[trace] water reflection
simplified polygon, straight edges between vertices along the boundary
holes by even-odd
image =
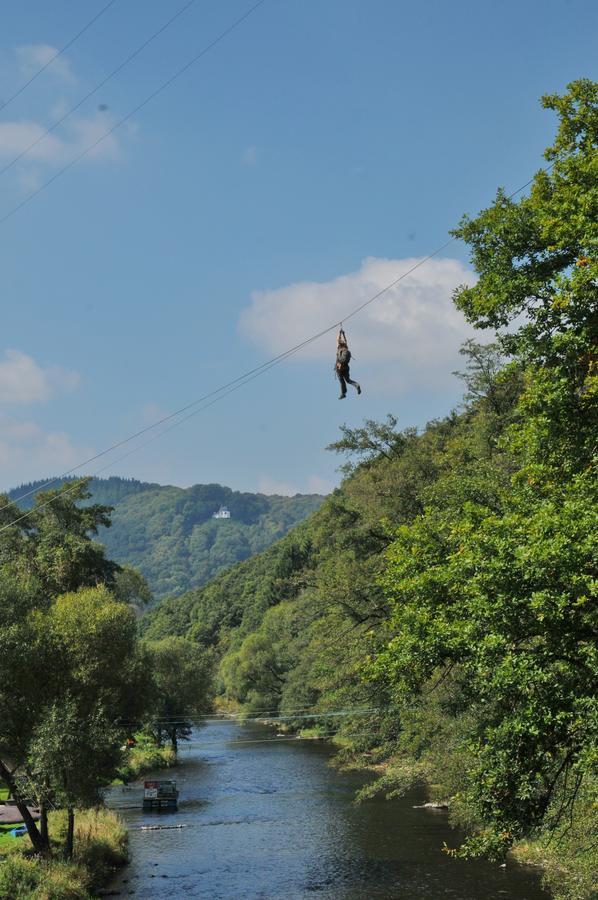
[[[117,878],[110,892],[143,897],[170,898],[187,897],[220,900],[321,898],[325,900],[443,900],[546,900],[534,873],[523,868],[452,860],[441,850],[444,841],[454,845],[459,837],[447,827],[446,814],[412,807],[424,799],[418,792],[396,801],[372,800],[356,807],[351,803],[355,792],[366,780],[359,772],[340,775],[328,767],[329,749],[315,742],[235,743],[272,736],[270,731],[254,723],[243,726],[228,722],[210,724],[195,734],[192,746],[183,755],[177,774],[180,797],[179,813],[158,815],[141,811],[141,790],[111,793],[111,803],[120,808],[131,831],[132,864]],[[157,823],[184,825],[176,829],[144,831],[141,827]]]

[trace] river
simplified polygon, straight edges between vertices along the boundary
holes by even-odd
[[[293,900],[316,897],[325,900],[444,900],[547,900],[535,871],[510,863],[504,868],[492,863],[455,861],[442,852],[443,842],[454,847],[460,835],[448,827],[446,812],[413,808],[426,800],[419,791],[398,800],[373,799],[355,807],[351,798],[368,777],[359,773],[339,774],[328,766],[331,750],[320,742],[275,740],[275,732],[254,722],[243,725],[225,721],[211,723],[194,733],[191,743],[180,752],[181,764],[174,772],[180,792],[179,812],[168,814],[144,813],[141,809],[141,788],[111,790],[108,804],[121,810],[130,831],[131,864],[118,875],[107,894],[144,898],[204,898],[210,900]],[[183,825],[176,829],[142,830],[143,825]],[[154,777],[169,777],[163,771]]]

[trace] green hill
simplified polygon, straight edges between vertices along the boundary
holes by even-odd
[[[265,549],[320,506],[323,498],[318,495],[274,496],[237,492],[218,484],[202,485],[182,488],[113,477],[106,479],[93,479],[90,484],[92,501],[113,506],[112,528],[101,530],[99,538],[106,548],[108,556],[118,562],[133,565],[146,577],[156,598],[180,594],[204,583],[224,569]],[[46,480],[19,486],[8,493],[12,500],[43,486]],[[212,515],[225,506],[230,512],[229,519],[214,519]],[[33,495],[23,499],[20,504],[24,508],[31,506]],[[60,480],[50,486],[58,487]]]

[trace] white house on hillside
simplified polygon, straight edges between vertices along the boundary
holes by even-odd
[[[212,515],[213,519],[231,519],[231,514],[228,508],[222,505],[219,510]]]

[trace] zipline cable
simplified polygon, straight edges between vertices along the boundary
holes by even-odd
[[[92,477],[96,477],[100,474],[149,444],[161,437],[169,431],[186,421],[193,416],[203,411],[228,395],[246,384],[316,339],[322,335],[317,335],[305,341],[278,357],[259,367],[247,376],[241,376],[235,381],[239,382],[224,391],[222,387],[205,396],[220,395],[172,424],[167,428],[110,462],[93,473]],[[77,484],[61,492],[33,508],[26,511],[18,517],[0,527],[0,533],[29,517],[32,513],[43,509],[61,498],[69,495],[77,490]],[[128,442],[141,434],[145,433],[160,424],[159,422],[142,430],[135,435],[122,441],[114,447],[108,449],[97,455],[95,459]],[[159,421],[164,422],[183,411],[179,409],[178,413],[174,413]],[[37,488],[18,498],[19,500],[41,489]],[[0,512],[5,509],[12,504],[7,504],[0,508]],[[61,479],[55,479],[46,484],[51,484]],[[87,464],[83,462],[78,468]],[[198,403],[202,401],[194,401]]]
[[[117,1],[115,0],[111,0],[78,32],[40,68],[14,93],[5,101],[0,103],[0,111],[4,110],[9,104],[13,101],[30,85],[68,49]]]
[[[183,413],[210,398],[214,398],[211,402],[175,422],[171,426],[94,473],[93,477],[137,451],[199,412],[209,407],[271,368],[337,328],[344,322],[352,318],[423,265],[438,255],[457,239],[452,235],[449,239],[429,254],[416,262],[411,267],[336,322],[284,352],[181,408],[167,415],[91,457],[66,472],[62,475],[16,498],[17,502],[46,487],[57,482],[86,465],[106,455],[114,450],[147,433],[162,424],[179,416]],[[1,533],[29,516],[34,511],[32,508],[0,528]],[[510,200],[534,182],[535,175],[525,183],[504,198]],[[67,489],[34,509],[37,511],[71,492]],[[260,0],[244,16],[237,20],[237,25],[266,0]],[[554,161],[542,170],[547,173],[555,166]],[[9,503],[0,508],[0,512],[13,504]],[[230,25],[228,31],[235,27]]]
[[[100,90],[115,76],[120,72],[150,44],[194,4],[198,0],[190,0],[173,15],[156,31],[138,47],[132,52],[97,85],[84,96],[71,108],[44,131],[30,144],[2,168],[0,170],[0,176],[4,175],[12,167],[58,127],[62,124],[89,99]]]
[[[222,31],[208,44],[129,112],[118,120],[113,126],[46,181],[0,218],[0,224],[4,223],[26,205],[90,153],[131,118],[153,100],[225,38],[263,4],[267,0],[258,0],[252,6]]]
[[[32,494],[36,493],[68,476],[75,471],[152,430],[167,421],[179,416],[184,412],[210,398],[215,398],[210,402],[205,404],[150,438],[95,472],[91,477],[94,477],[141,449],[198,413],[204,410],[246,384],[337,327],[336,323],[315,335],[314,335],[268,361],[192,402],[142,429],[91,457],[59,476],[21,495],[0,508],[0,512]],[[76,490],[76,486],[67,490],[34,508],[25,512],[18,518],[0,528],[0,533],[28,516],[34,511],[41,509],[58,499]]]

